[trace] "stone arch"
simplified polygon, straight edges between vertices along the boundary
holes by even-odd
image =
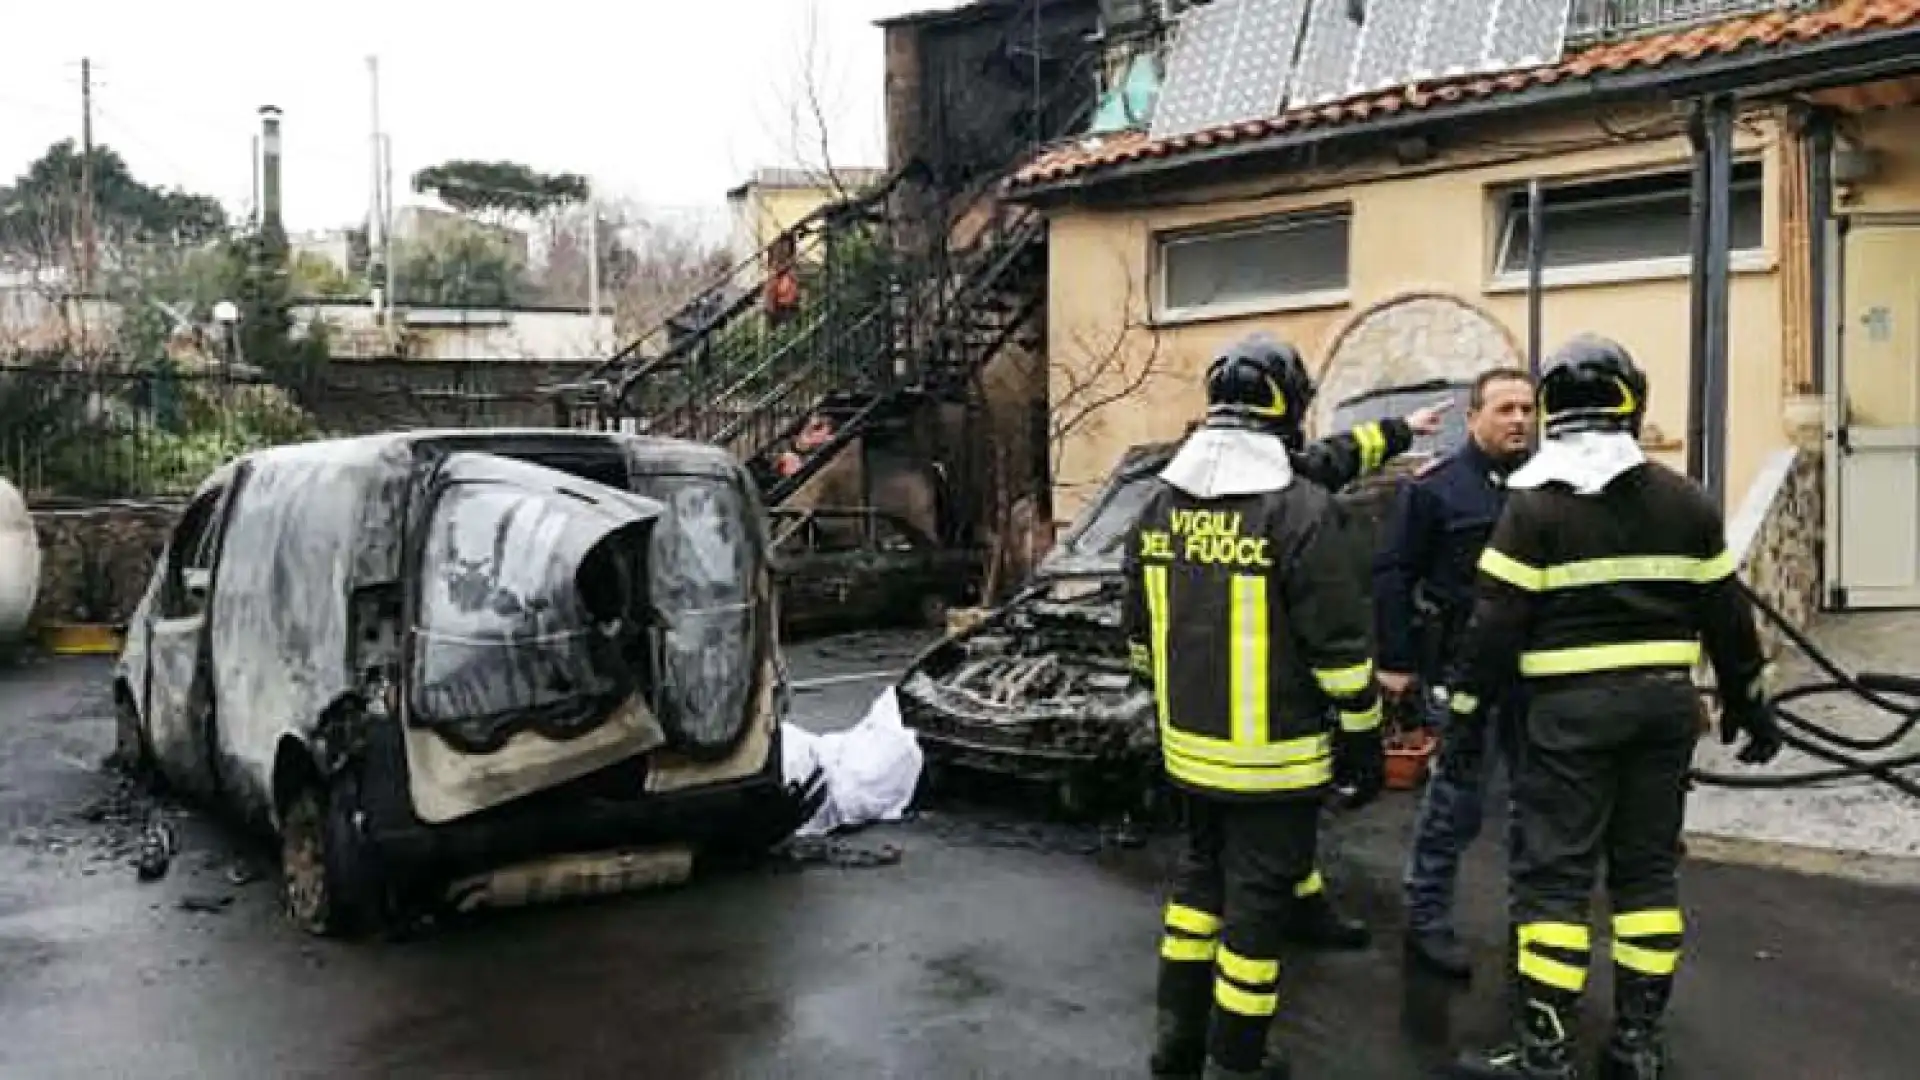
[[[1492,367],[1525,367],[1523,350],[1510,328],[1482,308],[1452,294],[1436,291],[1414,291],[1391,296],[1357,313],[1332,336],[1316,381],[1319,388],[1310,418],[1314,430],[1324,432],[1329,415],[1340,401],[1381,386],[1411,384],[1434,379],[1464,380]]]

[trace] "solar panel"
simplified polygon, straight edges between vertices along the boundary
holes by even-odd
[[[1313,5],[1299,62],[1288,98],[1288,108],[1296,108],[1333,101],[1348,96],[1361,32],[1360,25],[1349,17],[1345,3],[1332,3],[1321,0]]]
[[[1322,0],[1314,5],[1298,75],[1293,82],[1287,105],[1291,109],[1403,86],[1411,83],[1526,68],[1554,61],[1561,54],[1569,13],[1567,0],[1367,0],[1364,23],[1354,26],[1345,3]]]
[[[1276,115],[1284,103],[1301,22],[1301,0],[1215,0],[1210,5],[1191,9],[1180,20],[1165,82],[1155,109],[1149,136],[1160,139]]]
[[[1414,79],[1421,64],[1420,45],[1430,0],[1369,0],[1361,30],[1354,74],[1348,89],[1349,96],[1402,86]],[[1472,0],[1442,0],[1452,7],[1468,8]],[[1450,17],[1464,17],[1467,12],[1461,11]]]

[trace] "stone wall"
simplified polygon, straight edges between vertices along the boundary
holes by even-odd
[[[313,413],[320,427],[331,434],[352,435],[411,428],[506,426],[550,427],[554,422],[553,406],[537,392],[542,385],[573,380],[593,366],[587,363],[530,361],[340,360],[328,364],[316,384],[301,391],[301,402]]]
[[[1465,381],[1492,367],[1525,367],[1525,358],[1511,332],[1498,320],[1465,300],[1443,293],[1410,293],[1383,301],[1356,315],[1339,333],[1328,350],[1328,359],[1318,376],[1319,388],[1313,407],[1314,430],[1327,434],[1332,410],[1345,399],[1384,386],[1407,386],[1431,380]]]
[[[1778,450],[1763,465],[1737,513],[1727,523],[1729,549],[1738,561],[1742,578],[1762,598],[1802,631],[1809,628],[1820,609],[1821,569],[1824,545],[1823,468],[1819,452],[1804,448]],[[1763,645],[1775,661],[1792,652],[1792,645],[1764,615],[1760,619]]]
[[[78,508],[36,510],[33,515],[41,548],[42,568],[33,624],[66,623],[121,624],[128,619],[146,589],[156,554],[165,543],[183,504],[168,502],[118,503]]]

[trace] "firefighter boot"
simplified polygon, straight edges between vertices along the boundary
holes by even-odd
[[[1258,1070],[1249,1072],[1228,1069],[1213,1062],[1207,1064],[1202,1080],[1291,1080],[1292,1074],[1289,1062],[1283,1058],[1268,1057]]]
[[[1576,999],[1570,996],[1549,995],[1532,988],[1525,996],[1515,1038],[1512,1042],[1487,1051],[1463,1055],[1446,1074],[1458,1080],[1576,1080],[1571,1039],[1565,1023],[1572,1018]]]
[[[1666,1051],[1661,1023],[1666,1007],[1671,985],[1669,978],[1616,970],[1615,1030],[1601,1057],[1599,1072],[1602,1080],[1658,1080],[1666,1075]]]
[[[1366,949],[1371,943],[1371,933],[1365,922],[1343,916],[1334,907],[1326,892],[1321,874],[1317,869],[1308,878],[1296,885],[1288,914],[1285,933],[1288,941],[1311,948],[1335,951],[1356,951]]]
[[[1207,1003],[1202,997],[1200,1009],[1196,1010],[1162,1008],[1158,1010],[1155,1045],[1150,1058],[1150,1071],[1154,1080],[1191,1080],[1201,1075],[1206,1059]]]

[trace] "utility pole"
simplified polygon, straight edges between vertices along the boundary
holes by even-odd
[[[384,144],[380,123],[380,102],[378,56],[369,55],[366,59],[370,83],[370,201],[367,222],[367,238],[369,259],[374,258],[377,252],[383,271],[386,260],[385,238],[386,222],[383,203],[383,170]],[[381,320],[385,308],[392,298],[377,284],[373,290],[375,318]]]
[[[603,348],[600,319],[600,298],[598,220],[597,201],[590,182],[585,202],[587,213],[587,235],[589,326],[594,348],[599,349]]]
[[[94,224],[94,200],[91,75],[90,58],[82,58],[81,62],[82,122],[81,192],[79,210],[83,249],[81,271],[81,290],[83,294],[92,294],[96,254],[96,242]]]

